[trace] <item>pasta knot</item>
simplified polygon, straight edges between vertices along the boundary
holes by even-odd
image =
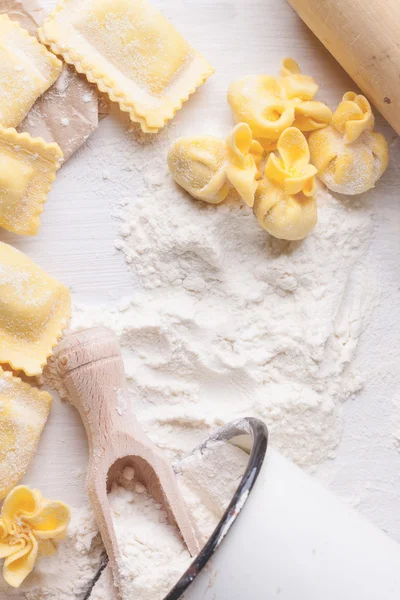
[[[65,537],[70,517],[70,510],[64,503],[45,499],[39,490],[30,488],[26,486],[17,486],[5,498],[0,517],[0,558],[5,558],[3,569],[3,575],[6,582],[13,587],[19,587],[32,570],[39,554],[51,555],[55,553],[57,549],[56,542]]]
[[[313,99],[318,90],[318,86],[312,77],[302,74],[298,65],[293,59],[285,58],[282,63],[280,78],[263,75],[251,75],[232,83],[228,92],[228,100],[237,122],[244,122],[249,125],[255,138],[261,143],[265,150],[269,151],[276,148],[276,142],[283,131],[291,125],[305,132],[313,131],[325,127],[330,123],[332,116],[331,110],[324,104]]]
[[[316,189],[315,176],[317,169],[309,163],[310,157],[307,142],[302,132],[298,128],[290,127],[281,134],[277,144],[278,156],[272,152],[269,156],[265,168],[266,178],[259,183],[255,198],[254,211],[260,225],[272,235],[280,239],[293,240],[303,239],[315,227],[317,220]]]
[[[230,189],[234,188],[240,196],[249,206],[253,206],[255,193],[259,176],[259,167],[263,153],[263,149],[259,143],[254,140],[249,125],[240,122],[232,131],[226,140],[210,136],[202,136],[182,138],[178,139],[170,149],[168,156],[168,163],[170,171],[176,182],[194,197],[216,205],[223,201],[229,193]]]
[[[344,96],[333,115],[331,124],[326,129],[310,133],[309,142],[312,163],[318,168],[318,176],[329,189],[336,192],[351,195],[361,193],[373,188],[388,166],[388,150],[387,143],[383,135],[374,131],[374,117],[368,100],[363,96],[348,91]]]

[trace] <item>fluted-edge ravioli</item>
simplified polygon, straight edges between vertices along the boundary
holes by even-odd
[[[62,69],[62,62],[33,36],[16,22],[12,20],[4,13],[0,18],[0,124],[6,127],[17,127],[22,121],[39,96],[43,94],[57,79]]]
[[[121,109],[129,113],[132,121],[140,123],[143,132],[155,133],[171,119],[189,97],[214,71],[208,62],[188,44],[169,21],[146,0],[60,0],[57,8],[44,23],[39,32],[40,39],[79,71],[84,74],[114,101],[119,103]]]
[[[0,364],[10,364],[14,370],[21,370],[30,376],[40,374],[70,317],[71,301],[69,289],[50,276],[23,253],[5,243],[0,242]]]
[[[63,154],[58,144],[54,143],[47,144],[42,138],[33,138],[27,133],[19,133],[13,128],[5,128],[0,125],[0,227],[15,233],[27,235],[36,235],[40,225],[40,216],[60,164]]]
[[[25,473],[34,454],[42,432],[50,411],[52,400],[52,396],[46,392],[41,391],[13,376],[12,372],[4,371],[0,366],[0,500],[4,498],[7,494],[21,479]]]

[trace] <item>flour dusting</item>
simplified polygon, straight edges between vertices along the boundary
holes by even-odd
[[[166,155],[169,141],[165,136],[155,144],[135,138],[135,160],[130,163],[129,177],[135,178],[135,196],[118,197],[113,213],[120,223],[120,235],[116,245],[141,285],[133,298],[123,298],[116,307],[75,306],[72,329],[104,324],[116,331],[120,340],[136,414],[150,436],[174,458],[182,457],[214,429],[230,420],[244,416],[255,416],[267,421],[275,445],[300,465],[314,465],[332,456],[340,438],[342,402],[360,390],[361,381],[351,370],[351,361],[373,301],[373,292],[357,263],[367,247],[370,224],[369,212],[355,202],[348,204],[335,198],[320,185],[318,192],[319,222],[314,232],[303,242],[290,242],[274,239],[259,227],[251,210],[232,198],[217,207],[193,200],[174,184],[166,166]]]
[[[154,501],[142,485],[133,479],[131,471],[126,474],[125,470],[119,486],[114,487],[110,495],[114,525],[121,552],[120,576],[123,599],[137,598],[141,600],[163,600],[189,566],[192,560],[183,542],[176,529],[168,523],[166,514],[159,504]],[[223,515],[239,484],[248,463],[248,455],[240,449],[228,443],[213,441],[195,451],[175,465],[177,480],[199,537],[199,542],[201,547],[206,543]],[[106,569],[92,591],[91,600],[113,600],[108,592],[107,580],[111,575]]]
[[[97,172],[107,173],[101,193],[113,198],[113,213],[120,225],[116,249],[122,253],[137,285],[134,296],[120,299],[115,306],[75,305],[71,326],[73,330],[103,324],[115,331],[121,344],[129,388],[129,397],[137,417],[148,434],[174,461],[179,461],[219,426],[243,416],[255,416],[268,423],[272,443],[298,464],[311,467],[334,455],[341,433],[341,404],[360,390],[362,383],[351,367],[358,340],[369,319],[375,293],[359,263],[369,243],[370,213],[355,201],[348,204],[328,193],[321,185],[318,190],[319,223],[313,233],[301,243],[275,240],[259,227],[251,211],[232,197],[218,207],[196,202],[175,186],[165,164],[169,138],[165,133],[153,144],[142,136],[121,141],[118,166],[99,161]],[[203,541],[209,536],[241,475],[233,465],[243,466],[237,457],[224,457],[224,470],[218,463],[196,464],[178,478],[192,514],[199,524]],[[79,554],[81,532],[73,529],[69,554],[65,569],[70,575],[68,584],[52,580],[52,572],[44,558],[41,587],[25,591],[28,600],[82,598],[80,584],[71,575],[92,562],[92,550]],[[133,526],[137,515],[131,501],[132,487],[126,482],[126,490],[115,489],[111,499],[121,519],[121,533]],[[120,541],[128,560],[122,568],[128,587],[153,585],[137,574],[130,555],[138,550],[130,538]],[[170,532],[179,562],[169,561],[173,572],[168,581],[171,585],[188,559],[174,543],[176,532]],[[151,539],[147,539],[148,550],[153,556],[156,574],[163,569],[160,553],[151,551]],[[112,194],[117,176],[125,193]],[[102,578],[94,591],[105,600]],[[116,410],[123,414],[127,407],[119,403]],[[155,506],[143,503],[151,515]],[[200,476],[193,482],[193,473],[206,474]],[[98,539],[93,531],[92,542]]]
[[[119,567],[123,599],[139,598],[143,600],[162,600],[190,565],[191,558],[175,527],[168,523],[166,513],[149,495],[143,486],[134,479],[134,470],[128,466],[124,471],[118,485],[114,486],[109,496],[114,525],[121,553]],[[72,509],[72,519],[66,540],[60,546],[56,556],[42,558],[19,590],[14,590],[0,578],[0,588],[12,595],[24,595],[25,600],[82,600],[98,573],[105,552],[92,513],[87,507]],[[188,508],[199,535],[201,545],[206,542],[229,504],[244,472],[248,461],[248,455],[237,447],[223,442],[210,442],[175,465],[178,483],[188,503]],[[107,566],[91,592],[91,600],[112,600],[107,583],[110,573]]]

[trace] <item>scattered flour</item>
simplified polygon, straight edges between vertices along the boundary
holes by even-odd
[[[110,495],[114,524],[122,555],[120,567],[123,597],[127,599],[136,598],[143,600],[162,600],[188,567],[191,559],[182,540],[174,527],[168,524],[166,515],[162,509],[148,494],[143,486],[135,481],[133,470],[126,467],[119,486],[114,487]],[[104,551],[93,516],[87,508],[72,510],[73,517],[66,540],[60,544],[57,556],[40,559],[34,571],[26,580],[20,590],[13,590],[2,581],[4,591],[11,595],[23,593],[26,600],[82,600],[99,570]],[[238,448],[223,442],[213,442],[197,450],[176,465],[177,477],[202,543],[206,542],[229,503],[240,481],[248,460],[248,455]],[[109,573],[107,567],[91,592],[91,600],[114,600],[107,592],[106,580]]]
[[[175,459],[183,456],[218,426],[241,416],[255,416],[267,421],[275,445],[298,464],[311,466],[331,457],[340,438],[342,402],[360,390],[361,381],[351,370],[351,361],[374,299],[374,290],[357,264],[368,244],[370,221],[369,212],[354,201],[349,205],[319,188],[319,221],[314,233],[302,242],[287,242],[274,239],[259,227],[250,209],[238,204],[234,198],[216,207],[193,200],[174,184],[165,165],[167,146],[147,144],[141,146],[129,175],[136,176],[136,196],[128,200],[122,197],[114,211],[120,222],[120,237],[116,244],[141,285],[134,298],[123,298],[117,307],[75,306],[72,329],[105,324],[117,333],[121,343],[135,411],[148,434]]]
[[[124,416],[128,408],[128,404],[124,394],[120,393],[118,390],[117,395],[117,401],[116,406],[115,408],[119,416]]]
[[[124,599],[137,598],[141,600],[162,600],[190,565],[191,558],[177,530],[168,523],[166,514],[140,483],[132,482],[128,489],[117,487],[113,489],[110,496],[115,530],[122,552],[120,568],[122,594]],[[93,600],[105,600],[104,595],[105,591],[99,581],[96,591],[92,592]]]
[[[121,578],[123,599],[136,598],[142,600],[162,600],[190,565],[191,559],[182,540],[173,527],[168,524],[166,514],[161,508],[148,494],[142,485],[132,480],[130,472],[122,482],[123,487],[115,487],[111,492],[110,497],[116,534],[122,551]],[[177,478],[199,536],[200,546],[206,543],[227,507],[240,482],[248,461],[248,455],[237,447],[221,442],[213,442],[189,455],[175,466]],[[90,600],[113,600],[107,593],[106,581],[110,573],[104,572],[92,592]]]
[[[121,252],[139,285],[134,297],[122,299],[117,306],[74,306],[72,329],[104,324],[115,331],[121,343],[132,402],[139,420],[152,439],[175,461],[182,459],[215,428],[241,416],[255,416],[267,421],[272,443],[299,464],[310,467],[332,456],[341,434],[341,403],[361,389],[361,381],[351,368],[351,361],[375,300],[374,290],[359,263],[369,243],[370,213],[354,199],[349,204],[318,188],[319,222],[314,232],[303,242],[287,242],[274,239],[259,227],[251,211],[232,198],[217,207],[194,201],[175,185],[166,169],[167,135],[162,134],[154,144],[137,135],[118,145],[118,169],[101,161],[101,156],[95,152],[96,171],[105,173],[102,193],[114,198],[114,215],[120,222],[120,235],[115,247]],[[78,550],[86,530],[72,528],[68,544],[64,546],[65,576],[53,580],[52,569],[62,571],[62,562],[43,561],[40,584],[26,592],[27,600],[81,598],[81,583],[75,573],[95,572],[91,561],[100,562],[100,550],[89,550],[90,544],[99,544],[94,530],[84,552]],[[181,484],[194,517],[200,521],[205,540],[224,508],[220,494],[234,485],[220,485],[221,470],[211,466],[196,470],[206,474],[204,482],[192,483],[192,472],[182,472]],[[134,531],[146,532],[136,525],[139,515],[130,500],[137,491],[116,489],[111,498],[116,511],[116,527],[123,512],[128,516],[126,530],[121,518],[121,532]],[[125,536],[123,544],[128,560],[123,568],[128,583],[135,577],[135,563],[128,558],[137,551],[133,536]],[[180,552],[179,539],[172,530],[170,541],[180,560],[171,561],[171,583],[187,560]],[[161,555],[151,549],[152,539],[146,537],[147,550],[162,571]],[[157,510],[144,494],[141,509],[151,515]],[[106,600],[101,578],[93,600]],[[196,501],[197,485],[208,492]],[[238,473],[226,473],[227,481],[237,481]],[[145,578],[136,578],[136,585],[149,586]],[[162,530],[166,524],[161,515],[157,523]]]

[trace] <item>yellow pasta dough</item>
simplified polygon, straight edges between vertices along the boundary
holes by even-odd
[[[194,197],[213,204],[218,204],[224,200],[233,186],[241,197],[249,206],[253,206],[255,192],[259,175],[259,164],[263,154],[263,150],[259,143],[253,140],[251,131],[248,125],[242,123],[236,126],[226,140],[210,136],[202,136],[179,138],[170,149],[168,156],[168,162],[169,168],[176,182]]]
[[[9,364],[16,370],[22,370],[28,375],[36,375],[40,373],[67,323],[70,313],[70,292],[66,287],[51,277],[47,273],[21,252],[7,244],[0,242],[0,364]]]
[[[48,50],[16,22],[12,20],[4,13],[0,18],[0,125],[7,127],[16,127],[21,123],[36,100],[41,95],[53,84],[60,74],[62,66],[61,61]]]
[[[374,131],[374,117],[368,100],[363,96],[348,91],[344,96],[333,116],[331,125],[324,130],[313,132],[309,138],[309,143],[312,163],[317,167],[319,177],[329,189],[336,192],[350,195],[362,193],[374,187],[377,180],[382,176],[388,165],[388,148],[387,143],[383,135]]]
[[[25,473],[34,454],[43,429],[48,417],[52,401],[51,395],[46,392],[42,392],[17,378],[13,376],[11,372],[5,371],[0,366],[0,500],[4,498],[11,489],[18,483]]]
[[[40,217],[49,192],[56,175],[56,171],[59,167],[59,161],[63,155],[61,150],[56,143],[47,144],[42,138],[33,138],[27,133],[19,133],[13,128],[3,128],[0,124],[0,226],[12,232],[28,235],[36,235],[40,225]]]
[[[57,10],[45,22],[39,33],[41,40],[50,46],[55,53],[61,54],[66,61],[74,65],[79,72],[83,73],[125,111],[129,113],[132,120],[140,123],[143,132],[156,132],[170,120],[188,98],[214,71],[207,61],[187,43],[170,22],[146,0],[60,0]]]
[[[261,226],[275,237],[287,240],[300,240],[307,236],[317,224],[317,212],[315,178],[316,168],[309,164],[309,151],[306,139],[299,129],[292,127],[285,130],[281,135],[277,144],[279,156],[273,153],[269,155],[265,169],[265,178],[259,183],[256,194],[254,206],[254,212]]]
[[[70,519],[70,510],[63,502],[50,500],[43,497],[40,491],[26,486],[18,486],[9,493],[4,501],[0,515],[0,558],[5,558],[3,569],[3,575],[6,582],[14,588],[18,588],[32,571],[39,555],[54,555],[57,550],[57,542],[64,539]]]
[[[329,124],[332,114],[329,108],[324,103],[312,100],[319,88],[312,77],[301,74],[299,67],[294,60],[287,58],[282,61],[281,76],[275,77],[264,75],[251,75],[232,83],[228,92],[228,101],[237,122],[245,122],[250,126],[254,136],[263,146],[267,151],[276,148],[276,142],[283,131],[292,125],[305,132],[311,131],[325,127]]]

